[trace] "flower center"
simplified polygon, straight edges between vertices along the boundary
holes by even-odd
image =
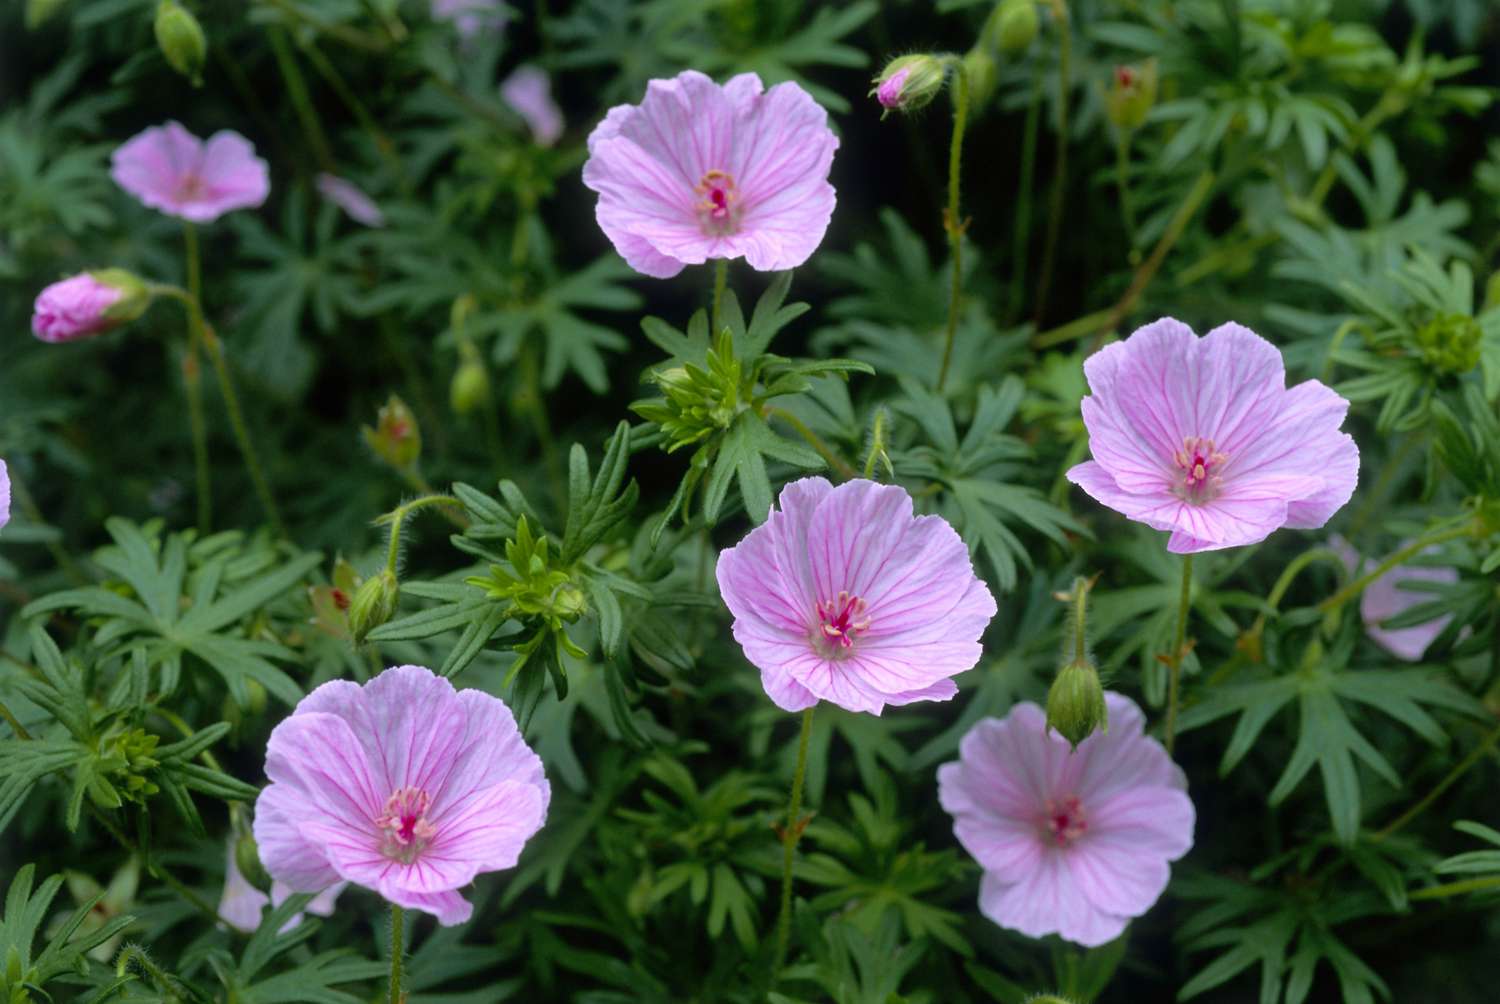
[[[381,854],[409,865],[436,835],[436,827],[425,817],[431,803],[431,796],[424,790],[413,787],[402,787],[392,794],[387,801],[382,815],[376,819],[376,826],[382,831]]]
[[[1218,495],[1222,487],[1222,468],[1228,458],[1224,453],[1218,452],[1213,441],[1202,437],[1185,437],[1183,447],[1174,454],[1174,460],[1182,474],[1182,480],[1174,489],[1175,493],[1186,501],[1197,503],[1209,502]]]
[[[1065,847],[1082,837],[1087,830],[1087,826],[1081,803],[1077,796],[1070,795],[1060,799],[1048,799],[1045,804],[1045,814],[1043,822],[1044,834],[1048,837],[1059,847]]]
[[[177,186],[177,196],[180,201],[189,202],[200,200],[206,195],[207,187],[203,180],[195,173],[189,172],[182,177]]]
[[[695,188],[695,192],[702,197],[696,206],[702,228],[706,234],[719,235],[733,233],[737,228],[739,211],[736,205],[738,198],[734,179],[726,172],[715,169],[707,172]]]
[[[841,591],[835,599],[819,602],[817,606],[819,621],[819,636],[825,648],[833,655],[847,654],[853,648],[857,634],[868,629],[871,621],[865,615],[867,606],[864,600],[845,591]]]

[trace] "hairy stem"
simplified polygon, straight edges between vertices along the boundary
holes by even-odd
[[[1036,316],[1040,317],[1045,309],[1053,274],[1063,212],[1067,165],[1071,47],[1070,20],[1066,0],[1050,0],[1058,31],[1058,58],[1057,147],[1049,204],[1049,210],[1040,277],[1037,285]]]
[[[944,388],[949,370],[961,305],[962,263],[962,242],[965,227],[959,216],[962,148],[969,108],[969,87],[968,76],[962,61],[956,58],[951,62],[954,79],[954,121],[949,155],[948,198],[944,222],[949,239],[952,267],[951,285],[944,348],[936,388],[940,393]]]
[[[1164,742],[1166,751],[1170,755],[1174,750],[1176,722],[1179,699],[1179,681],[1186,637],[1186,627],[1190,611],[1191,591],[1192,554],[1186,554],[1183,560],[1180,599],[1174,633],[1173,647],[1169,657],[1169,683]]]
[[[462,510],[464,504],[455,496],[440,494],[430,494],[404,503],[384,516],[380,522],[389,522],[390,530],[386,566],[386,570],[394,575],[399,557],[399,546],[402,524],[406,517],[417,510],[434,505],[452,506]]]
[[[389,984],[389,1004],[403,1004],[405,998],[401,988],[402,986],[404,941],[404,915],[401,907],[392,902],[390,916],[391,954]]]
[[[789,800],[785,828],[783,832],[783,868],[775,961],[772,972],[774,979],[779,973],[785,961],[789,942],[791,913],[792,877],[795,848],[801,834],[800,817],[810,735],[816,704],[803,710],[797,760]]]
[[[203,321],[200,309],[197,322],[202,325],[202,336],[224,400],[233,432],[260,502],[275,532],[283,538],[287,537],[287,531],[275,499],[256,452],[220,342],[212,328]]]

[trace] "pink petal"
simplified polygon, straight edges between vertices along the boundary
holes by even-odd
[[[442,926],[454,926],[465,923],[471,918],[474,906],[455,891],[446,891],[438,893],[422,893],[404,890],[385,897],[406,908],[420,910],[436,917]]]
[[[261,792],[256,801],[253,822],[253,831],[262,863],[268,872],[295,892],[319,892],[337,883],[340,877],[329,863],[323,849],[303,836],[295,822],[307,803],[304,794],[288,785],[271,784]]]
[[[1094,907],[1083,893],[1064,853],[1052,851],[1041,856],[1039,865],[1018,883],[1008,884],[987,873],[981,881],[980,908],[982,913],[997,924],[1033,937],[1055,934],[1086,947],[1095,947],[1111,941],[1123,931],[1128,918],[1103,912]]]
[[[283,785],[290,798],[306,798],[307,804],[290,817],[294,819],[311,818],[322,824],[373,835],[373,823],[388,794],[378,766],[371,766],[356,735],[344,719],[328,713],[298,713],[281,722],[272,732],[267,749],[266,772],[273,784],[260,796]],[[261,821],[258,813],[256,823],[258,834]]]
[[[200,170],[202,179],[211,194],[205,200],[205,211],[212,211],[211,219],[234,209],[259,207],[269,195],[269,172],[266,163],[255,154],[253,145],[244,137],[232,131],[224,130],[212,135],[204,146]]]
[[[526,744],[513,715],[503,702],[480,690],[466,689],[458,693],[458,702],[465,718],[463,735],[452,751],[453,762],[441,787],[433,789],[432,815],[441,818],[448,810],[448,805],[468,798],[477,792],[507,782],[521,783],[536,790],[541,811],[544,816],[550,800],[550,786],[545,777],[542,761]]]

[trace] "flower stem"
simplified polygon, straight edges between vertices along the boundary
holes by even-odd
[[[395,575],[399,554],[399,546],[402,523],[409,514],[427,506],[440,505],[456,507],[461,511],[463,507],[462,501],[452,495],[430,494],[404,503],[381,518],[378,522],[389,523],[391,527],[388,548],[386,570]],[[463,525],[468,525],[466,520]]]
[[[259,500],[278,536],[287,537],[287,531],[254,447],[222,349],[221,343],[211,328],[202,319],[200,310],[199,323],[203,325],[203,338],[225,402],[233,431]]]
[[[4,703],[0,701],[0,719],[6,722],[13,731],[17,739],[28,740],[32,738],[29,733]]]
[[[405,999],[402,989],[402,966],[404,946],[403,909],[392,902],[390,915],[391,953],[389,984],[389,1004],[401,1004]]]
[[[856,477],[855,469],[838,455],[828,444],[794,414],[782,408],[772,406],[765,408],[763,415],[767,418],[775,417],[783,420],[789,425],[842,477],[847,480]]]
[[[722,325],[722,315],[721,310],[723,297],[727,284],[728,259],[720,258],[715,260],[714,282],[711,313],[712,332],[716,337]]]
[[[962,240],[965,227],[959,216],[962,147],[969,109],[969,83],[967,73],[961,60],[954,58],[952,64],[955,85],[954,98],[954,122],[950,147],[948,186],[948,202],[945,212],[944,226],[949,238],[952,263],[951,286],[944,349],[936,387],[939,392],[943,390],[949,370],[959,316],[962,273]]]
[[[335,169],[331,148],[311,100],[305,79],[288,44],[286,32],[282,27],[274,25],[268,28],[267,34],[275,59],[300,123],[321,170],[332,173]]]
[[[1500,876],[1486,876],[1426,888],[1409,893],[1408,899],[1415,900],[1440,899],[1472,892],[1480,892],[1500,888]]]
[[[1049,0],[1058,29],[1058,57],[1057,146],[1049,205],[1049,210],[1040,277],[1037,285],[1036,316],[1040,317],[1045,308],[1053,274],[1063,212],[1066,180],[1069,118],[1071,36],[1070,21],[1066,0]]]
[[[1383,840],[1402,828],[1426,811],[1440,796],[1488,753],[1500,740],[1500,724],[1497,724],[1462,761],[1455,765],[1443,779],[1436,785],[1417,803],[1373,835],[1372,840]]]
[[[196,229],[192,223],[184,223],[185,269],[189,298],[189,336],[182,363],[182,370],[194,456],[197,527],[200,534],[206,535],[210,531],[212,510],[211,481],[207,441],[207,430],[202,400],[199,352],[201,345],[200,327],[193,304],[200,302],[201,284],[200,257]]]
[[[801,834],[800,820],[803,786],[805,777],[809,742],[816,704],[803,710],[797,760],[790,795],[785,828],[782,835],[784,853],[776,954],[772,974],[773,980],[779,974],[786,957],[789,942],[791,911],[792,874],[795,846]]]
[[[1359,595],[1370,584],[1395,567],[1430,547],[1471,534],[1473,530],[1472,520],[1466,515],[1458,525],[1442,525],[1392,554],[1370,572],[1355,579],[1337,592],[1318,604],[1317,609],[1324,612],[1335,609]]]
[[[1169,656],[1169,683],[1164,746],[1170,756],[1174,748],[1177,711],[1179,700],[1179,685],[1181,664],[1183,660],[1187,621],[1189,616],[1191,601],[1191,584],[1192,554],[1186,554],[1183,560],[1180,598],[1172,651]]]

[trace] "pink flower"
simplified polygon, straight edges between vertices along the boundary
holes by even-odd
[[[378,205],[353,183],[343,178],[327,173],[319,173],[315,180],[317,189],[322,196],[344,211],[352,219],[366,226],[374,228],[385,227],[385,218]]]
[[[886,109],[894,109],[900,106],[902,98],[902,88],[911,71],[909,67],[904,67],[879,83],[876,92],[877,101]]]
[[[756,74],[741,74],[721,86],[697,71],[685,71],[671,80],[652,80],[640,106],[615,106],[588,138],[589,158],[583,170],[583,183],[600,195],[595,214],[604,232],[633,269],[663,279],[711,258],[744,258],[756,270],[784,270],[803,264],[821,242],[836,200],[827,176],[838,141],[827,125],[826,113],[801,87],[788,81],[766,91]]]
[[[255,155],[253,144],[237,133],[225,130],[214,134],[205,142],[192,135],[180,124],[172,120],[163,126],[147,128],[115,151],[112,157],[111,175],[117,183],[147,206],[191,222],[211,222],[230,210],[259,207],[269,194],[268,165]]]
[[[235,853],[235,838],[231,835],[228,841],[224,886],[217,912],[222,921],[243,933],[254,933],[261,925],[263,909],[268,905],[278,906],[294,893],[282,882],[273,882],[269,896],[255,887],[245,878],[238,865]],[[305,908],[307,912],[320,916],[331,916],[335,909],[336,901],[347,883],[340,882],[326,889],[311,900]],[[283,926],[282,932],[295,928],[303,918],[301,913],[293,915]]]
[[[504,101],[526,121],[537,144],[546,148],[554,145],[565,129],[561,111],[551,97],[550,82],[547,74],[536,66],[519,67],[501,86],[501,95]]]
[[[1349,403],[1317,380],[1286,388],[1282,356],[1273,345],[1239,324],[1223,324],[1201,339],[1176,319],[1165,318],[1136,330],[1126,341],[1107,346],[1084,362],[1091,395],[1081,402],[1093,460],[1074,466],[1066,476],[1098,501],[1154,529],[1172,531],[1167,550],[1184,553],[1254,544],[1282,526],[1304,529],[1319,528],[1350,499],[1358,477],[1358,450],[1351,437],[1338,431]]]
[[[123,292],[120,288],[104,283],[87,271],[47,286],[35,299],[31,324],[34,335],[44,341],[54,343],[74,341],[103,333],[115,327],[120,321],[108,315],[108,311],[121,299]]]
[[[539,759],[526,744],[504,702],[477,690],[455,691],[449,681],[415,665],[388,669],[363,686],[335,680],[316,689],[271,733],[265,770],[272,783],[258,797],[253,831],[267,872],[295,892],[321,892],[342,879],[370,888],[392,903],[434,914],[444,926],[468,920],[473,906],[457,892],[480,873],[513,867],[526,841],[542,826],[551,794]]]
[[[1035,938],[1054,933],[1083,946],[1099,946],[1119,936],[1129,920],[1146,912],[1160,896],[1169,879],[1169,865],[1192,847],[1195,814],[1184,776],[1159,743],[1143,734],[1144,717],[1133,701],[1108,691],[1109,732],[1090,735],[1071,753],[1067,739],[1046,729],[1044,712],[1034,703],[1017,704],[1004,719],[985,718],[961,740],[959,761],[939,767],[939,801],[954,818],[956,838],[984,869],[980,894],[980,912],[999,925]]]
[[[507,19],[506,12],[501,0],[431,0],[431,14],[434,19],[451,22],[462,39],[467,40],[482,32],[497,31],[505,26]]]
[[[952,527],[937,515],[914,517],[911,497],[900,487],[860,479],[834,487],[822,478],[807,478],[787,484],[767,521],[719,557],[716,574],[723,599],[734,616],[733,632],[750,662],[760,668],[763,687],[773,702],[786,711],[799,711],[825,699],[849,710],[880,714],[885,706],[952,698],[958,691],[951,677],[975,666],[982,653],[979,639],[997,607],[985,584],[975,576],[967,549]]]
[[[10,499],[11,493],[7,467],[4,460],[0,458],[0,529],[8,523],[10,515]]]
[[[1444,614],[1430,621],[1404,628],[1387,629],[1380,626],[1385,620],[1396,617],[1412,607],[1435,599],[1434,594],[1405,588],[1407,583],[1425,582],[1451,584],[1460,580],[1456,568],[1402,564],[1393,568],[1366,586],[1361,597],[1361,616],[1369,637],[1396,657],[1411,662],[1420,661],[1428,648],[1453,619],[1453,614]],[[1330,540],[1330,546],[1339,554],[1352,575],[1363,575],[1374,569],[1376,563],[1364,558],[1342,537],[1335,535]],[[1438,550],[1435,546],[1422,553],[1430,554]],[[1412,542],[1403,541],[1403,548]]]

